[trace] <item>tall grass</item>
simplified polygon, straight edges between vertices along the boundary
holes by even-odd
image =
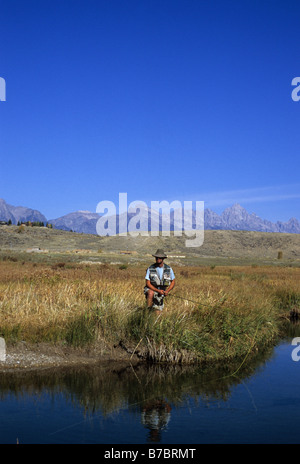
[[[101,345],[110,347],[120,344],[128,350],[128,356],[135,354],[144,359],[155,362],[188,362],[230,359],[260,348],[275,339],[279,333],[281,317],[293,306],[300,305],[299,268],[255,267],[204,267],[174,268],[176,276],[176,285],[173,295],[166,299],[164,312],[160,316],[146,309],[143,291],[145,268],[138,266],[120,268],[112,265],[84,266],[77,265],[57,266],[37,265],[7,261],[0,263],[0,334],[8,341],[53,342],[79,347]]]

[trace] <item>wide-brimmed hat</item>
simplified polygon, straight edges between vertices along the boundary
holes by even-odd
[[[163,250],[162,249],[158,249],[155,254],[151,255],[154,257],[163,258],[167,258],[167,256]]]

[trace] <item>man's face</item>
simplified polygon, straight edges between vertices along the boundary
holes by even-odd
[[[163,264],[164,258],[160,258],[156,257],[156,263],[159,267],[160,266]]]

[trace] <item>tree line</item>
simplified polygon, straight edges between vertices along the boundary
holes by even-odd
[[[44,227],[53,228],[52,224],[48,223],[47,222],[45,226],[45,223],[41,221],[18,221],[17,226],[26,225],[24,226],[35,227]],[[13,224],[11,219],[7,220],[9,221],[0,221],[0,225],[11,225]]]

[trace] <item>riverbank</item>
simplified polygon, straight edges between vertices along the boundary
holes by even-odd
[[[289,317],[289,312],[300,307],[299,268],[271,266],[173,266],[176,277],[175,291],[166,299],[164,312],[160,316],[146,310],[143,289],[145,268],[138,265],[133,266],[97,265],[90,266],[61,263],[55,265],[8,261],[0,262],[0,334],[7,342],[7,359],[4,368],[28,368],[79,363],[92,363],[103,359],[174,363],[229,362],[235,358],[241,358],[270,344],[279,336],[281,320]]]
[[[136,355],[132,357],[119,346],[113,347],[109,350],[106,348],[98,346],[83,349],[70,347],[61,345],[56,345],[44,342],[40,343],[29,343],[23,341],[7,345],[5,360],[0,361],[0,373],[22,371],[29,371],[53,368],[90,366],[110,363],[114,365],[123,366],[130,364],[134,365],[140,361]]]

